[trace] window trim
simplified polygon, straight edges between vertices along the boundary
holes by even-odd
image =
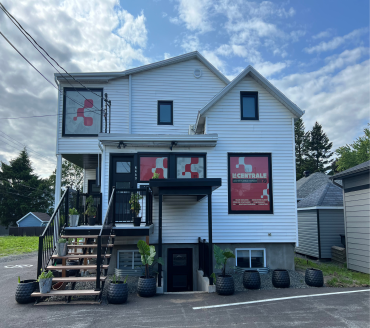
[[[141,180],[140,163],[141,156],[142,157],[167,157],[168,161],[167,159],[167,180],[170,176],[170,158],[169,153],[160,152],[156,153],[154,152],[150,152],[148,153],[137,153],[137,183],[149,183],[149,180]]]
[[[66,96],[68,91],[75,91],[79,92],[82,91],[86,91],[86,89],[84,88],[70,88],[64,87],[63,90],[63,99],[62,120],[62,137],[96,137],[99,135],[97,134],[67,134],[65,133],[66,113]],[[104,89],[102,88],[90,88],[89,90],[98,93],[96,92],[101,92],[101,108],[103,108],[103,99]],[[103,116],[101,112],[100,117],[101,115],[100,126],[100,133],[102,132],[103,122]]]
[[[259,120],[259,109],[258,96],[258,92],[254,91],[241,91],[240,94],[240,110],[241,120]],[[255,117],[244,117],[243,114],[243,97],[246,96],[255,98]]]
[[[157,125],[173,125],[173,101],[165,100],[158,100],[157,105]],[[161,122],[160,119],[160,105],[163,104],[170,104],[171,106],[171,122]]]
[[[134,263],[135,263],[134,258],[134,252],[140,253],[139,252],[138,250],[118,250],[117,253],[117,261],[116,268],[119,269],[120,269],[119,264],[119,257],[121,252],[127,253],[131,253],[132,259],[131,269],[133,273],[136,273],[132,276],[136,276],[141,274],[142,270],[137,268]]]
[[[256,269],[256,270],[261,268],[254,268],[250,265],[252,265],[251,260],[252,262],[251,251],[254,250],[260,250],[264,251],[264,265],[263,269],[264,268],[268,267],[266,265],[267,254],[266,256],[266,248],[235,248],[235,266],[237,267],[237,250],[244,251],[248,250],[249,252],[249,263],[250,267],[245,269],[251,270]]]
[[[272,153],[228,153],[227,160],[228,185],[228,214],[254,214],[258,215],[263,214],[274,214],[273,199],[273,187],[272,164]],[[239,157],[241,156],[246,157],[268,157],[269,173],[269,185],[270,195],[269,193],[270,199],[270,210],[266,211],[237,211],[231,210],[231,194],[230,171],[230,157]]]

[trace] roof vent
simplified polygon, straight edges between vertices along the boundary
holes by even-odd
[[[307,177],[310,175],[310,171],[304,171],[303,174],[306,178]]]
[[[195,78],[200,78],[202,75],[202,70],[200,69],[196,69],[195,68],[194,73]]]

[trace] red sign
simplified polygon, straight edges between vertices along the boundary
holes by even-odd
[[[250,211],[271,211],[270,187],[269,164],[269,156],[241,156],[230,156],[230,178],[230,207],[231,211],[239,212]]]
[[[167,179],[168,175],[168,158],[166,157],[140,157],[140,181],[149,181],[153,176],[154,172],[159,174],[159,179]]]

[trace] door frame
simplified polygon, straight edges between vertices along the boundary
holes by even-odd
[[[137,171],[138,173],[137,166],[137,153],[110,153],[109,162],[109,184],[108,197],[108,201],[109,203],[109,198],[111,194],[113,185],[112,186],[113,174],[113,158],[118,157],[129,157],[133,158],[134,168],[134,185],[137,185]]]
[[[171,288],[169,283],[171,279],[170,280],[170,275],[174,274],[173,273],[173,269],[171,268],[169,264],[170,258],[169,253],[170,255],[170,251],[177,251],[180,253],[185,251],[189,252],[190,256],[191,256],[188,263],[190,263],[191,268],[188,274],[189,283],[187,284],[190,286],[190,290],[186,290],[188,291],[192,291],[194,290],[193,271],[194,266],[193,263],[193,258],[194,258],[193,254],[194,248],[190,247],[176,248],[172,248],[172,247],[167,249],[167,264],[166,262],[167,270],[167,277],[166,281],[167,285],[167,291],[168,293]]]

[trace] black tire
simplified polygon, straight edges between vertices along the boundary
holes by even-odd
[[[217,276],[216,283],[216,292],[220,295],[231,295],[235,292],[234,283],[233,277],[229,275],[224,275],[226,276]]]
[[[26,304],[32,302],[35,300],[31,295],[36,289],[38,284],[36,280],[25,280],[20,282],[22,283],[18,283],[15,295],[15,300],[20,304]]]
[[[109,303],[114,304],[122,304],[126,302],[128,297],[128,288],[127,283],[125,284],[122,282],[121,282],[114,284],[115,283],[110,283],[108,290],[108,296],[107,294],[108,301]]]
[[[289,274],[287,270],[279,269],[277,269],[273,271],[272,278],[272,283],[274,287],[279,288],[289,288],[290,286],[290,279]]]
[[[312,268],[307,268],[305,274],[305,283],[310,286],[317,287],[323,287],[324,281],[323,274],[321,270]]]
[[[156,281],[155,277],[144,278],[146,277],[142,276],[140,276],[138,282],[138,286],[137,291],[139,296],[144,297],[151,297],[155,295],[156,293]]]
[[[260,275],[258,271],[254,270],[245,270],[243,274],[243,286],[247,289],[260,289],[261,283]]]

